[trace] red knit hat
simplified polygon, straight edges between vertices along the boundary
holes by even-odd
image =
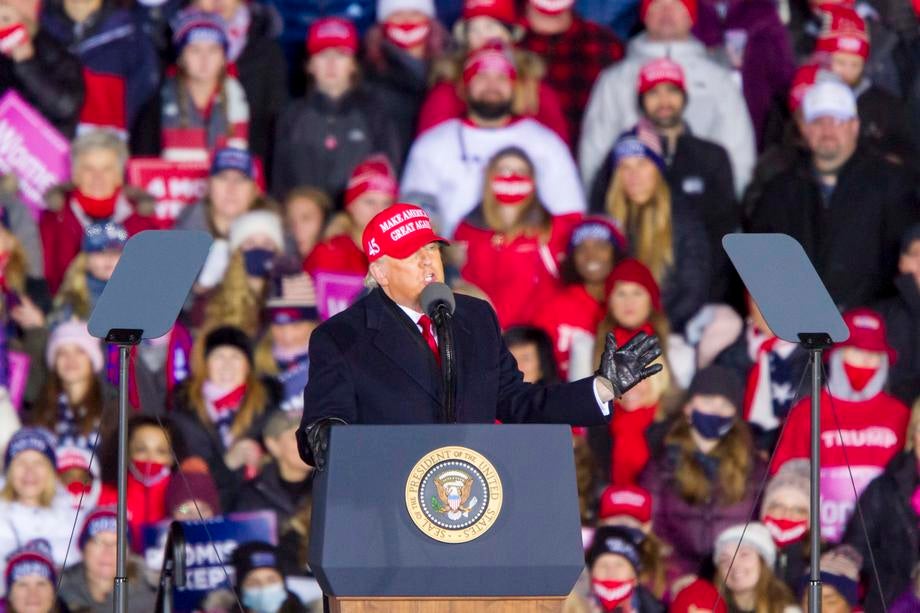
[[[850,347],[872,352],[887,353],[889,360],[889,366],[894,365],[897,359],[897,352],[888,344],[885,323],[881,316],[874,310],[864,307],[860,307],[846,312],[843,317],[851,335],[848,339],[835,345],[834,350]]]
[[[319,53],[327,49],[334,48],[353,54],[358,51],[358,35],[354,24],[349,20],[338,17],[325,17],[317,20],[310,26],[307,39],[307,49],[310,56]]]
[[[870,48],[865,22],[853,8],[838,4],[820,4],[816,9],[822,23],[821,31],[816,44],[816,51],[830,54],[837,53],[847,53],[860,56],[864,61],[868,58]]]
[[[517,19],[514,0],[465,0],[463,5],[462,18],[464,21],[483,16],[491,18],[506,24],[513,24],[517,23]]]
[[[674,599],[668,609],[669,613],[687,613],[692,610],[706,610],[715,613],[727,613],[727,607],[724,600],[720,598],[716,588],[710,583],[701,579],[697,579],[680,591]]]
[[[690,17],[692,23],[696,24],[698,13],[698,7],[697,0],[680,0],[686,9]],[[640,20],[644,23],[648,9],[654,0],[641,0],[639,9],[640,13]]]
[[[504,74],[513,80],[517,78],[517,72],[510,47],[496,41],[487,44],[469,54],[464,65],[462,78],[465,85],[469,83],[473,77],[482,72],[496,72]]]
[[[643,65],[639,73],[638,86],[638,92],[640,96],[662,83],[671,83],[686,92],[685,78],[683,70],[679,64],[668,58],[657,58]]]
[[[627,515],[643,523],[650,521],[652,512],[652,499],[650,493],[646,490],[637,486],[608,486],[601,495],[599,514],[599,520],[619,515]]]
[[[346,188],[344,199],[344,204],[347,209],[351,203],[366,192],[381,192],[395,199],[398,191],[397,181],[392,167],[387,157],[382,154],[374,154],[367,158],[356,166],[351,175]]]
[[[638,260],[631,258],[624,260],[617,264],[608,278],[606,284],[606,295],[609,296],[618,281],[624,281],[636,283],[644,287],[649,294],[651,299],[653,309],[656,311],[661,311],[660,290],[658,285],[649,269]]]

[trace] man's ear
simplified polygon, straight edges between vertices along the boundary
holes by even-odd
[[[263,439],[265,446],[269,453],[273,458],[277,458],[280,456],[281,452],[279,441],[276,438],[268,436],[264,436]]]
[[[369,266],[369,271],[379,286],[384,288],[388,286],[387,270],[385,262],[379,260],[371,263]]]

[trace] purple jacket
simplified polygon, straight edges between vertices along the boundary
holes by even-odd
[[[765,464],[754,455],[753,469],[747,481],[748,489],[741,501],[725,507],[717,502],[719,498],[718,487],[714,488],[715,494],[707,504],[691,505],[681,497],[674,476],[676,455],[665,448],[660,450],[639,477],[638,485],[649,491],[653,499],[652,533],[673,547],[673,552],[668,562],[667,578],[669,582],[685,574],[698,574],[701,563],[712,555],[715,539],[725,529],[757,517],[753,509],[757,488],[761,485],[766,469]]]
[[[785,105],[786,95],[796,67],[790,36],[780,20],[775,3],[771,0],[727,0],[723,18],[716,2],[704,0],[699,3],[699,16],[693,32],[708,48],[723,51],[730,31],[743,31],[747,38],[743,49],[741,69],[743,92],[751,117],[758,143],[758,150],[762,148],[764,127],[772,105],[778,100]]]

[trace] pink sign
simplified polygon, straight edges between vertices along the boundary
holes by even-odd
[[[833,543],[839,542],[842,537],[847,524],[855,510],[855,502],[858,497],[873,479],[880,475],[883,469],[877,466],[857,466],[822,467],[820,478],[821,502],[821,521],[822,537]],[[850,476],[852,471],[852,481]]]
[[[24,353],[15,351],[8,351],[7,357],[9,373],[8,378],[8,389],[12,403],[17,410],[21,410],[22,400],[28,377],[30,365],[30,359],[28,355]]]
[[[15,175],[18,181],[20,198],[27,204],[35,217],[44,209],[44,194],[50,187],[68,180],[70,173],[70,147],[68,141],[38,112],[13,90],[9,90],[0,100],[0,173]]]
[[[128,183],[147,192],[156,199],[156,217],[163,229],[170,228],[184,207],[199,201],[204,197],[207,188],[208,164],[204,162],[176,162],[150,157],[138,157],[129,159],[126,172]]]
[[[319,315],[323,321],[344,310],[351,305],[364,288],[364,277],[359,275],[323,272],[317,272],[314,279]]]

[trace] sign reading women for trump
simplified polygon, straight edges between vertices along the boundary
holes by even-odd
[[[233,590],[231,582],[235,582],[232,554],[239,545],[247,542],[258,541],[276,544],[276,517],[271,511],[232,514],[202,521],[182,521],[185,538],[186,585],[174,590],[174,611],[179,613],[197,611],[202,600],[208,593],[218,589]],[[169,523],[165,521],[144,528],[144,552],[147,569],[160,573]]]
[[[70,172],[70,147],[68,141],[38,112],[13,90],[9,90],[0,100],[0,174],[12,174],[17,178],[20,198],[27,204],[36,218],[44,206],[44,194],[49,188],[68,179]]]

